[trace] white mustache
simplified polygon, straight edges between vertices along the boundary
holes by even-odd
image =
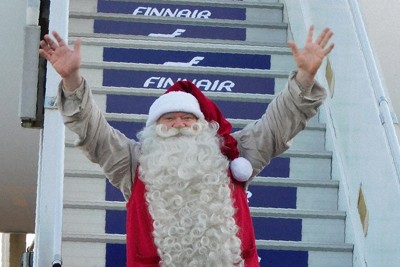
[[[202,123],[197,122],[188,127],[178,128],[176,128],[172,127],[168,129],[167,125],[160,124],[156,126],[156,131],[157,135],[161,137],[166,138],[177,136],[194,136],[198,134],[202,131],[204,126]]]

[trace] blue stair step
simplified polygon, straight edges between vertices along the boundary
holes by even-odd
[[[187,0],[183,1],[179,0],[165,0],[161,2],[152,0],[111,1],[107,0],[96,0],[86,1],[86,7],[82,7],[82,1],[72,0],[70,4],[71,11],[78,11],[82,10],[91,11],[95,11],[101,13],[105,13],[126,14],[144,16],[166,17],[185,18],[213,19],[242,20],[264,22],[275,22],[283,20],[283,4],[278,2],[277,0],[261,1],[256,2],[252,1],[207,1]]]
[[[270,164],[259,175],[264,176],[294,178],[309,180],[329,180],[329,175],[327,175],[331,170],[332,153],[328,152],[296,151],[291,151],[289,150],[280,157],[273,159]],[[66,168],[73,169],[74,165],[76,170],[90,170],[92,163],[85,159],[84,155],[77,154],[78,149],[74,147],[72,143],[71,144],[67,143],[65,154],[72,158],[65,164]],[[111,122],[111,126],[125,125],[129,127],[129,124],[134,121],[139,122],[144,122],[146,118],[145,116],[138,116],[130,114],[106,114],[106,119]],[[114,121],[118,121],[115,125]]]
[[[352,249],[349,245],[336,250],[344,250],[335,252],[325,251],[327,248],[321,245],[320,251],[296,250],[279,249],[271,246],[271,249],[258,249],[258,254],[260,262],[260,267],[322,267],[320,266],[329,267],[348,266],[352,266]],[[106,262],[111,266],[118,262],[122,264],[126,258],[125,245],[119,244],[107,244]],[[300,244],[294,243],[295,247]]]
[[[290,209],[284,209],[251,207],[250,209],[253,218],[253,222],[257,239],[273,240],[296,241],[328,243],[339,244],[344,242],[344,229],[345,213],[337,211],[325,211]]]
[[[339,244],[344,243],[344,229],[345,213],[336,211],[324,211],[272,208],[251,207],[250,209],[257,239],[272,240],[297,241]],[[73,201],[67,201],[64,203],[65,215],[65,219],[68,223],[69,228],[81,229],[85,233],[90,225],[94,224],[90,221],[83,220],[74,214],[81,214],[80,210],[86,210],[85,217],[93,219],[97,218],[105,222],[104,229],[93,228],[99,235],[103,232],[110,234],[125,234],[126,228],[125,224],[126,218],[125,202],[117,200],[117,201],[112,200],[110,201],[89,202]],[[110,198],[109,193],[106,191],[106,198]],[[105,211],[105,213],[98,213],[98,211]]]
[[[337,210],[337,205],[338,181],[326,181],[306,180],[286,178],[281,178],[261,177],[255,179],[249,187],[248,192],[249,203],[250,207],[278,208],[327,211],[333,211]],[[107,182],[106,189],[106,200],[111,201],[123,201],[122,194]]]
[[[310,210],[328,210],[332,211],[337,210],[337,197],[339,185],[337,181],[328,181],[304,180],[293,178],[265,177],[258,177],[253,180],[248,189],[249,206],[254,207],[279,208]]]
[[[104,86],[113,87],[130,87],[154,89],[167,89],[179,80],[185,79],[190,80],[199,87],[202,91],[242,93],[274,94],[280,91],[285,86],[289,72],[285,71],[261,70],[225,68],[189,66],[190,67],[174,66],[168,66],[153,64],[145,64],[125,63],[105,62],[101,63],[91,62],[83,62],[81,65],[83,75],[91,82],[91,86],[96,87]],[[102,83],[96,85],[96,81]]]
[[[264,23],[211,19],[206,20],[202,19],[159,17],[150,17],[134,15],[81,12],[70,12],[70,18],[69,27],[71,33],[102,34],[112,34],[126,36],[143,36],[169,38],[187,38],[215,40],[224,40],[253,42],[267,44],[286,45],[287,41],[287,24],[283,23]],[[88,27],[82,27],[85,23]]]
[[[269,266],[278,267],[308,267],[308,251],[296,251],[274,250],[258,250],[258,254],[260,259],[260,267],[271,267]],[[124,266],[126,258],[126,251],[125,253],[126,246],[121,244],[106,244],[106,266]]]
[[[148,114],[149,108],[156,98],[154,97],[142,97],[118,95],[107,95],[107,107],[106,112],[109,113],[141,114]],[[213,102],[215,102],[221,110],[225,117],[229,118],[244,119],[252,119],[254,120],[260,118],[264,114],[266,109],[268,108],[268,104],[264,103],[253,103],[250,105],[245,102],[235,102],[229,101],[217,100]]]
[[[349,244],[336,244],[289,241],[257,240],[256,243],[261,267],[322,267],[352,266],[352,256],[353,246]],[[119,235],[101,234],[97,235],[89,234],[69,234],[63,236],[63,242],[69,243],[70,242],[76,245],[88,244],[92,247],[99,243],[105,243],[106,248],[106,266],[120,266],[115,263],[121,263],[124,267],[126,258],[125,235]]]
[[[321,242],[344,243],[344,223],[345,217],[343,213],[339,212],[321,212],[301,211],[281,209],[255,208],[251,208],[255,233],[257,239],[273,240],[296,241]],[[114,210],[106,210],[106,218],[105,232],[109,234],[126,234],[125,226],[126,216],[126,211]]]
[[[182,51],[178,50],[143,49],[112,48],[104,48],[103,53],[103,60],[106,62],[120,62],[133,63],[158,64],[172,66],[194,66],[217,67],[237,68],[256,69],[271,69],[271,55],[244,54],[232,53],[223,53]]]
[[[197,66],[239,68],[284,70],[289,71],[293,70],[295,66],[291,52],[288,47],[277,47],[253,45],[240,45],[217,43],[200,43],[186,42],[180,39],[171,39],[167,41],[145,40],[136,39],[134,40],[101,38],[99,37],[95,38],[81,37],[83,55],[82,60],[85,62],[101,62],[106,61],[111,62],[144,63],[181,66]],[[76,36],[69,39],[71,44],[76,40]]]
[[[276,266],[289,267],[320,267],[322,266],[327,267],[352,266],[352,257],[353,245],[347,244],[312,243],[308,242],[279,241],[267,240],[258,240],[256,242],[260,259],[260,266],[263,267]]]

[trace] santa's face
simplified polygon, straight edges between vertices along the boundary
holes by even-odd
[[[169,113],[163,114],[157,121],[156,123],[165,125],[168,128],[180,128],[189,127],[195,123],[198,119],[196,116],[190,113],[182,112],[171,112]]]

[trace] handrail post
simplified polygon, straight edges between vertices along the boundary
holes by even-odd
[[[62,219],[63,199],[64,146],[65,130],[60,114],[56,109],[45,107],[44,126],[41,135],[39,162],[37,195],[35,232],[36,236],[35,244],[34,263],[34,267],[53,266],[61,266]],[[49,32],[55,30],[59,33],[61,37],[67,40],[68,28],[69,0],[59,0],[50,2]],[[47,68],[46,89],[46,98],[53,98],[57,95],[57,90],[60,78],[51,66]]]

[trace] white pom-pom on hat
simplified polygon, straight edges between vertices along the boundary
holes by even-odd
[[[230,166],[231,171],[234,178],[239,181],[242,182],[246,182],[251,176],[253,172],[253,169],[250,162],[246,159],[242,157],[237,157],[237,158],[231,161]]]

